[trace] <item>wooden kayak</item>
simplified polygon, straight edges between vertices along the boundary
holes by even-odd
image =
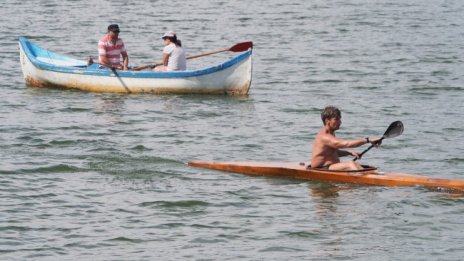
[[[386,186],[422,186],[438,188],[446,188],[460,190],[464,190],[464,180],[438,178],[434,178],[418,175],[402,173],[388,173],[380,172],[377,168],[370,166],[364,166],[365,170],[355,171],[332,171],[324,169],[314,168],[307,168],[308,165],[304,163],[288,162],[275,163],[265,162],[211,162],[191,161],[187,164],[191,166],[237,173],[252,175],[283,177],[299,179],[340,182]]]
[[[96,64],[88,66],[86,61],[78,60],[52,52],[33,43],[24,37],[19,37],[20,60],[23,73],[27,85],[34,87],[50,87],[70,89],[76,89],[84,91],[97,92],[132,93],[179,94],[211,94],[244,95],[248,94],[252,78],[252,48],[221,64],[198,70],[167,72],[137,71],[124,71],[101,68]]]

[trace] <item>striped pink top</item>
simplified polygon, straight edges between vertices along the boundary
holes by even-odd
[[[127,54],[126,51],[124,44],[121,38],[118,38],[115,45],[113,45],[108,36],[104,36],[99,42],[98,45],[98,49],[99,57],[104,56],[106,56],[112,66],[116,66],[120,65],[121,60],[120,57],[123,53]],[[100,57],[98,61],[102,62]]]

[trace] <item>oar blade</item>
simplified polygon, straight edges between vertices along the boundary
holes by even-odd
[[[391,138],[396,137],[402,134],[404,130],[404,127],[402,122],[400,121],[396,121],[392,123],[391,123],[387,130],[386,131],[383,136],[385,138]]]
[[[246,51],[251,48],[253,48],[253,42],[249,41],[250,42],[245,42],[239,43],[233,46],[229,49],[229,51],[236,52],[242,52]]]

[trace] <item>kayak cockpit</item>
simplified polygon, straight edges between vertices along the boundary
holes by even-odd
[[[313,170],[329,172],[363,172],[377,170],[377,168],[373,166],[367,165],[363,165],[361,166],[365,169],[359,170],[329,170],[328,167],[324,167],[312,168],[310,164],[306,165],[304,162],[300,162],[300,166],[306,166],[304,167],[308,170]]]

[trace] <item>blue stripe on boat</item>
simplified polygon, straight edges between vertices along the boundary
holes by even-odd
[[[19,41],[28,59],[37,67],[41,69],[46,70],[67,73],[87,75],[106,76],[116,76],[114,72],[110,70],[106,70],[98,69],[94,66],[87,67],[82,65],[86,63],[84,61],[78,60],[52,52],[33,43],[24,37],[19,37]],[[141,78],[182,78],[191,77],[209,74],[228,68],[248,58],[252,53],[251,49],[222,64],[201,70],[187,71],[165,72],[139,71],[117,71],[117,75],[120,77]],[[38,57],[71,63],[75,63],[77,66],[62,66],[56,65],[39,60]]]

